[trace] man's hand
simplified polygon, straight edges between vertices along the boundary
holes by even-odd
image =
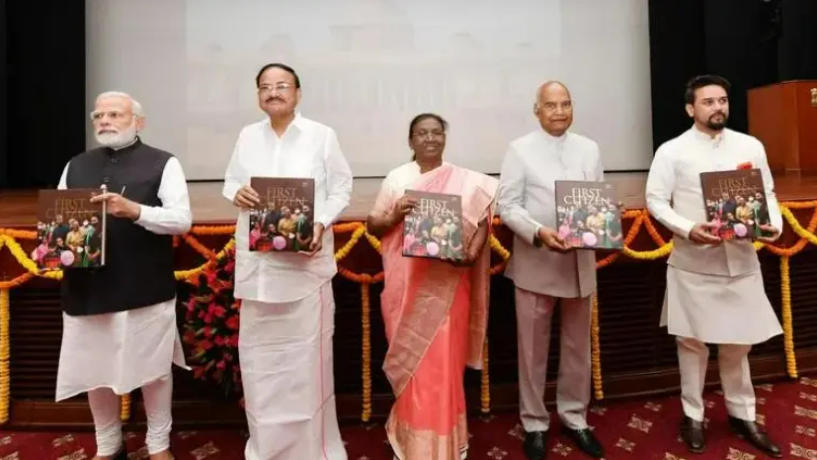
[[[780,233],[780,230],[769,224],[764,225],[760,225],[759,227],[765,234],[760,236],[756,239],[766,243],[770,243],[774,242]]]
[[[537,235],[540,240],[551,249],[561,251],[566,251],[570,249],[570,246],[560,237],[555,229],[545,226],[541,226],[538,231]]]
[[[689,240],[699,244],[717,244],[722,241],[720,237],[712,234],[710,229],[717,229],[719,225],[709,222],[711,223],[696,223],[690,231],[688,238]]]
[[[136,221],[140,216],[141,210],[141,206],[137,203],[121,196],[120,194],[108,192],[104,192],[91,198],[90,202],[95,203],[105,201],[107,213],[117,217],[127,218]]]
[[[389,218],[392,226],[402,221],[407,214],[411,212],[413,208],[417,205],[418,201],[416,198],[405,195],[396,201],[391,211]]]
[[[311,257],[313,256],[322,249],[322,239],[325,228],[323,224],[316,222],[313,226],[313,237],[310,243],[308,251],[299,251],[302,253]]]
[[[251,209],[260,203],[260,195],[248,185],[243,185],[236,193],[233,200],[234,205],[243,209]]]

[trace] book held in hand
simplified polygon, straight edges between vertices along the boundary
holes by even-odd
[[[707,221],[717,226],[710,231],[724,240],[739,239],[755,239],[765,234],[759,226],[770,224],[770,219],[761,172],[757,168],[706,172],[700,174],[703,197]]]
[[[621,249],[623,245],[623,240],[620,208],[616,196],[615,188],[611,183],[591,181],[555,181],[556,215],[556,223],[558,235],[571,247],[581,249]]]
[[[456,261],[462,261],[465,257],[463,234],[461,197],[456,195],[406,190],[406,196],[417,198],[417,206],[404,218],[402,255],[412,257],[422,257]]]
[[[313,178],[288,178],[252,177],[250,185],[260,196],[260,202],[255,208],[250,210],[249,223],[249,250],[261,252],[287,252],[308,251],[313,235],[314,205],[315,184]]]
[[[40,190],[38,194],[37,217],[37,247],[32,251],[31,256],[40,271],[50,271],[68,268],[90,268],[105,266],[106,216],[106,205],[104,201],[96,203],[90,201],[91,197],[102,193],[103,189],[80,188],[61,190]]]

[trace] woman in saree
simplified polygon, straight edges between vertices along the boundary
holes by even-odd
[[[490,177],[443,161],[447,123],[436,114],[420,114],[410,122],[409,143],[415,155],[412,161],[392,170],[385,179],[367,222],[368,232],[381,237],[385,284],[380,300],[389,346],[383,366],[396,398],[386,425],[387,434],[396,458],[403,460],[452,460],[466,457],[468,445],[463,377],[466,365],[480,369],[487,322],[490,253],[487,243],[497,181]],[[403,220],[418,202],[404,195],[406,189],[461,195],[464,261],[452,261],[402,256]]]

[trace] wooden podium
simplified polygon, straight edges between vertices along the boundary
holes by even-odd
[[[770,167],[773,171],[809,174],[817,174],[817,80],[797,80],[777,83],[748,90],[748,117],[749,133],[761,140],[765,147]]]

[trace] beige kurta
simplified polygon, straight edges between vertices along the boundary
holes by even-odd
[[[761,342],[783,332],[764,291],[758,258],[751,241],[731,241],[716,245],[699,245],[687,239],[693,224],[706,221],[700,178],[700,172],[732,170],[747,162],[761,170],[771,222],[778,229],[782,229],[782,219],[774,191],[773,181],[762,144],[753,137],[726,129],[714,139],[693,127],[680,136],[665,143],[657,151],[650,170],[646,190],[647,204],[651,214],[674,233],[674,249],[668,261],[667,286],[661,325],[667,325],[670,334],[693,338],[710,343],[752,344]]]
[[[563,253],[544,247],[533,247],[534,234],[541,225],[555,228],[556,213],[555,204],[555,180],[603,181],[603,169],[597,144],[588,138],[569,132],[559,137],[551,136],[540,129],[511,142],[503,164],[498,195],[498,208],[501,219],[514,233],[513,254],[504,273],[512,279],[517,287],[536,293],[565,298],[587,297],[596,288],[595,251],[575,250]]]

